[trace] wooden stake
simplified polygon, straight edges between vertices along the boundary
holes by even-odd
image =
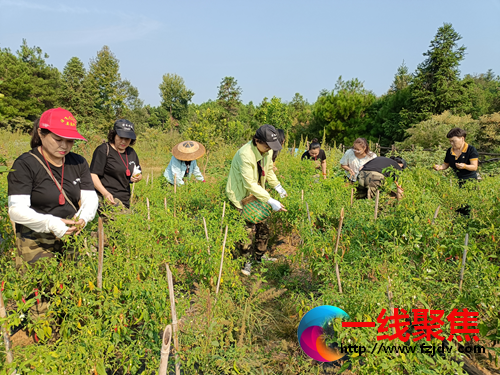
[[[223,243],[222,251],[221,260],[220,266],[219,273],[216,290],[216,296],[217,296],[219,291],[222,274],[224,257],[226,240],[227,239],[228,225],[226,225],[224,238]]]
[[[164,198],[164,206],[166,213],[167,211],[167,200],[165,196]]]
[[[207,227],[205,217],[203,217],[203,222],[205,234],[208,245],[209,244],[209,240]],[[210,254],[210,246],[208,246],[208,254]]]
[[[179,348],[178,335],[177,331],[178,329],[177,324],[178,324],[176,311],[175,302],[174,288],[173,283],[172,274],[167,263],[166,265],[167,276],[169,291],[170,303],[171,307],[172,319],[172,325],[174,338],[175,358],[175,367],[176,375],[180,375],[180,364],[178,356]]]
[[[149,198],[146,198],[147,204],[148,218],[148,222],[150,219],[150,209]]]
[[[148,172],[146,183],[146,187],[148,185],[149,179],[149,174]]]
[[[13,362],[13,354],[11,348],[11,344],[8,330],[7,321],[5,321],[5,323],[1,325],[0,330],[3,336],[6,353],[6,363],[9,364]],[[5,319],[7,318],[7,316],[4,303],[2,291],[0,289],[0,318]],[[13,370],[13,374],[17,373]]]
[[[469,236],[470,235],[466,234],[465,239],[465,244],[462,261],[462,266],[460,279],[459,288],[459,293],[461,293],[462,289],[462,287],[464,272],[465,265],[467,253],[468,243]]]
[[[306,207],[308,219],[310,226],[311,233],[313,232],[312,228],[312,224],[309,210],[308,204],[306,201]]]
[[[223,224],[225,213],[226,203],[224,200],[223,206],[223,210],[221,222],[221,228],[220,230],[222,235],[223,226]]]
[[[438,215],[440,207],[440,204],[436,209],[432,220],[432,223],[433,225]]]
[[[159,375],[167,375],[168,360],[169,358],[170,349],[172,334],[172,328],[170,324],[166,326],[163,335],[161,353],[161,357],[159,371]]]
[[[176,194],[176,190],[177,182],[176,184],[177,178],[176,173],[174,176],[174,194]]]
[[[97,284],[97,288],[102,289],[102,282],[103,262],[104,240],[104,234],[102,218],[100,217],[99,216],[98,223],[98,265]]]
[[[375,222],[377,219],[378,213],[379,197],[379,190],[377,190],[376,195],[375,205],[374,218]]]
[[[154,174],[154,172],[152,172],[151,177],[151,188],[153,188]]]
[[[344,216],[344,208],[342,208],[341,211],[340,216],[340,220],[338,228],[336,241],[334,254],[337,255],[340,238],[342,227]],[[342,289],[340,276],[338,263],[336,260],[335,265],[336,273],[338,284],[340,294],[343,294]]]
[[[132,183],[132,186],[131,199],[132,200],[134,193],[135,183],[136,182]]]
[[[304,191],[302,190],[301,195],[301,199],[303,203],[304,200]]]
[[[354,192],[354,188],[352,188],[351,191],[351,197],[350,204],[351,208],[353,206]]]

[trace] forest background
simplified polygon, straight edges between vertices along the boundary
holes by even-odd
[[[437,31],[415,72],[410,72],[403,61],[385,95],[377,96],[356,78],[346,79],[340,76],[333,90],[323,89],[314,103],[309,103],[299,92],[289,101],[276,97],[263,99],[260,104],[241,103],[242,90],[235,77],[222,77],[216,99],[198,105],[191,102],[195,93],[185,85],[183,78],[173,73],[164,74],[159,85],[160,106],[145,105],[139,97],[138,89],[129,81],[121,78],[119,60],[106,45],[90,61],[87,67],[78,57],[72,57],[62,71],[47,63],[48,56],[39,46],[30,47],[25,39],[18,50],[0,49],[0,128],[12,132],[29,132],[35,119],[48,109],[60,106],[71,111],[78,120],[81,131],[87,136],[94,134],[104,135],[116,119],[126,118],[135,123],[139,134],[153,128],[164,131],[178,131],[183,137],[199,141],[211,149],[227,144],[240,144],[248,140],[260,125],[267,123],[283,129],[288,133],[290,144],[306,137],[323,139],[327,144],[341,143],[349,146],[356,137],[363,137],[383,145],[398,144],[404,147],[412,145],[426,147],[449,146],[445,134],[453,127],[458,126],[468,130],[468,141],[484,152],[500,152],[500,77],[490,69],[486,73],[461,75],[460,66],[466,55],[466,47],[460,44],[461,37],[451,24],[444,23]]]

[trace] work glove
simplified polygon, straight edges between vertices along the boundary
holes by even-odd
[[[274,189],[278,192],[281,198],[283,198],[287,196],[287,192],[285,190],[281,185],[282,184],[278,184]]]
[[[279,201],[272,198],[271,198],[266,202],[271,206],[274,211],[280,211],[282,207],[280,202]]]

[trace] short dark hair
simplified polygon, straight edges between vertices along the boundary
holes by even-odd
[[[115,138],[117,134],[117,133],[113,126],[109,131],[108,134],[107,139],[109,143],[114,144]],[[135,144],[136,140],[137,139],[132,139],[130,145],[131,146],[133,146]]]
[[[403,164],[402,169],[406,169],[407,167],[407,163],[402,157],[398,156],[390,156],[390,160],[391,159],[397,162],[399,164]]]
[[[33,129],[32,131],[30,145],[32,149],[43,145],[40,137],[38,133],[39,125],[40,118],[38,118],[34,121],[33,125]],[[46,129],[40,129],[43,136],[45,136],[52,132]]]
[[[452,129],[448,132],[447,137],[449,139],[453,137],[464,137],[464,140],[467,134],[467,132],[466,131],[462,129],[457,127]]]
[[[309,146],[309,150],[319,149],[321,146],[321,145],[318,140],[319,139],[315,138],[311,141],[311,144]]]
[[[283,145],[285,141],[285,133],[283,129],[277,129],[277,137],[280,144]]]

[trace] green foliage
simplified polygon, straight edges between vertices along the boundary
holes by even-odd
[[[366,135],[369,123],[366,115],[368,110],[375,100],[375,95],[364,88],[363,83],[356,79],[345,81],[340,76],[333,91],[323,90],[313,108],[314,123],[314,130],[319,131],[326,130],[326,138],[328,142],[335,140],[348,144],[352,143],[355,138]]]
[[[292,120],[288,106],[284,103],[282,103],[281,98],[273,97],[269,102],[267,98],[264,98],[262,102],[259,106],[257,112],[255,116],[261,124],[268,124],[273,126],[276,128],[283,129],[285,132],[290,129],[292,124]]]
[[[93,91],[98,95],[95,101],[95,106],[107,122],[112,122],[120,115],[122,110],[125,105],[125,101],[128,95],[124,89],[119,71],[119,61],[111,51],[108,46],[104,46],[90,62],[89,73],[88,72]],[[103,124],[100,129],[103,130],[109,126]]]
[[[237,116],[239,107],[240,107],[242,90],[237,84],[237,80],[233,77],[224,77],[222,80],[218,89],[217,101],[219,105],[227,111],[229,118],[233,118]]]
[[[412,104],[409,116],[414,122],[428,119],[432,114],[440,114],[447,110],[451,110],[456,114],[464,114],[469,112],[472,106],[467,87],[460,80],[459,66],[465,55],[466,47],[457,45],[461,37],[454,29],[451,24],[445,23],[438,31],[435,37],[431,42],[429,50],[422,55],[428,57],[418,67],[411,86]]]
[[[466,75],[464,80],[469,88],[469,94],[472,100],[472,109],[471,113],[474,119],[478,119],[481,115],[490,114],[496,112],[500,112],[500,76],[496,76],[491,69],[486,73],[471,75]]]
[[[4,97],[0,102],[0,115],[1,125],[8,129],[27,131],[32,127],[32,122],[44,111],[55,106],[58,101],[58,89],[60,85],[60,74],[57,69],[46,63],[48,55],[43,53],[40,47],[29,47],[23,38],[23,43],[15,56],[9,49],[0,49],[0,78],[2,82],[2,93]]]
[[[430,120],[423,121],[406,130],[409,136],[405,141],[401,143],[401,147],[408,148],[412,145],[419,146],[425,148],[430,148],[438,146],[445,148],[451,147],[449,141],[446,137],[447,133],[454,127],[458,127],[467,131],[467,142],[472,144],[479,148],[475,143],[479,130],[479,123],[469,115],[463,116],[452,115],[449,111],[445,111],[443,114],[432,116]]]
[[[176,120],[181,120],[188,114],[188,105],[195,93],[186,88],[183,78],[175,74],[169,74],[164,75],[159,86],[160,91],[160,95],[162,99],[161,106],[169,111],[171,117]]]

